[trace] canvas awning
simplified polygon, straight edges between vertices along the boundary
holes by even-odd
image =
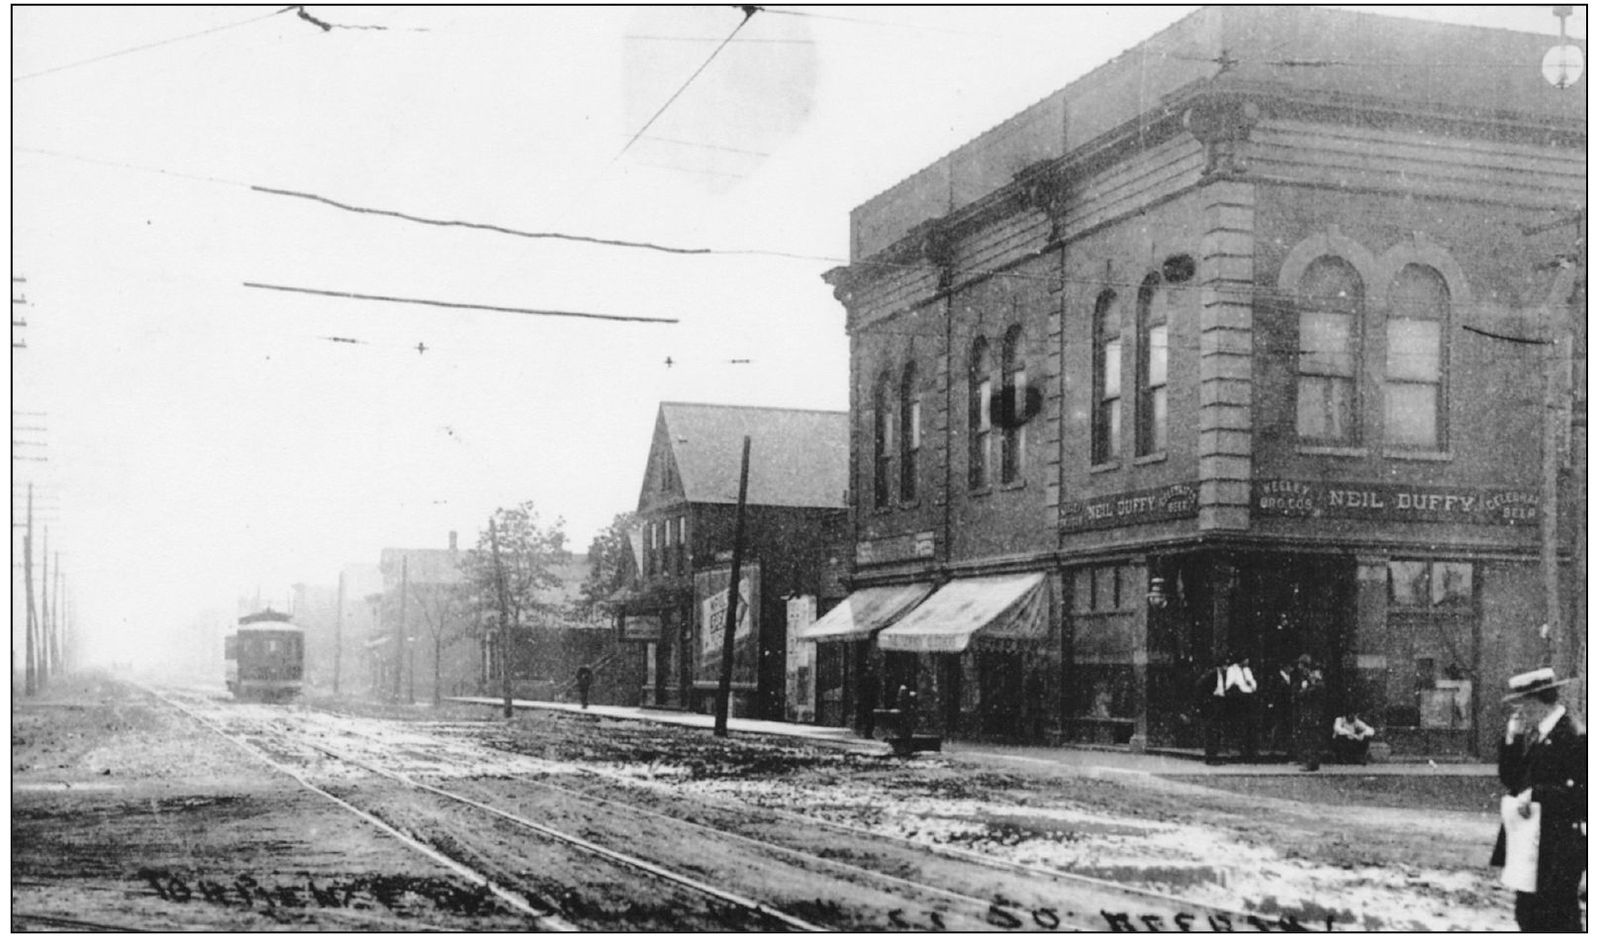
[[[1003,639],[1041,639],[1046,624],[1045,573],[1028,573],[953,580],[896,623],[882,630],[878,638],[878,646],[885,651],[958,653],[966,650],[976,636]]]
[[[818,643],[861,641],[893,622],[927,597],[933,588],[931,584],[920,583],[905,585],[874,587],[856,590],[845,600],[799,634],[799,640]]]

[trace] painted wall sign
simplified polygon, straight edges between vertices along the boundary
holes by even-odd
[[[931,559],[935,554],[935,533],[931,531],[860,541],[856,548],[856,563],[861,566],[918,559]]]
[[[697,654],[694,672],[694,687],[717,687],[720,677],[722,649],[729,601],[730,569],[717,568],[695,572]],[[760,571],[758,562],[744,565],[740,578],[734,637],[733,684],[749,687],[756,686],[756,658],[758,645],[760,598]]]
[[[1260,515],[1301,518],[1334,518],[1495,525],[1533,525],[1539,522],[1541,502],[1540,491],[1509,488],[1484,488],[1355,482],[1309,481],[1274,479],[1254,482],[1252,494],[1252,510]]]
[[[1105,496],[1086,500],[1067,501],[1061,505],[1060,528],[1062,532],[1080,532],[1194,517],[1197,512],[1197,484],[1186,483]]]

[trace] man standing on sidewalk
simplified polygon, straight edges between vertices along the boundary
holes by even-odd
[[[1311,772],[1319,770],[1322,746],[1325,742],[1324,723],[1324,696],[1325,686],[1323,674],[1308,652],[1299,656],[1293,675],[1292,706],[1294,721],[1294,743],[1301,770]]]
[[[593,678],[593,670],[587,665],[581,665],[577,671],[576,676],[576,682],[578,690],[580,703],[582,708],[587,708],[589,703],[589,695]]]
[[[1523,932],[1582,932],[1579,889],[1587,858],[1586,736],[1560,703],[1557,687],[1575,679],[1557,680],[1551,667],[1511,676],[1503,702],[1517,705],[1499,753],[1499,775],[1508,795],[1517,799],[1519,817],[1529,819],[1539,807],[1539,835],[1533,891],[1516,891],[1515,918]],[[1500,829],[1490,864],[1503,867],[1507,851],[1505,831]]]

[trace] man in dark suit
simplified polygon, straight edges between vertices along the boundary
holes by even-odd
[[[1541,808],[1535,892],[1516,892],[1516,922],[1526,932],[1583,932],[1578,890],[1586,864],[1586,736],[1559,701],[1558,686],[1574,679],[1558,680],[1550,667],[1510,677],[1504,702],[1516,704],[1499,756],[1499,776],[1509,795],[1517,798],[1520,816],[1529,817],[1533,802]],[[1504,865],[1507,837],[1501,828],[1491,861],[1492,866]]]

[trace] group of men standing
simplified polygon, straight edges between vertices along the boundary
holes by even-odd
[[[1318,770],[1325,736],[1324,673],[1307,652],[1292,665],[1284,665],[1257,679],[1247,657],[1236,656],[1201,673],[1197,683],[1204,730],[1205,763],[1219,764],[1221,746],[1228,738],[1238,746],[1243,761],[1254,761],[1258,755],[1261,733],[1272,750],[1289,746],[1304,770]]]

